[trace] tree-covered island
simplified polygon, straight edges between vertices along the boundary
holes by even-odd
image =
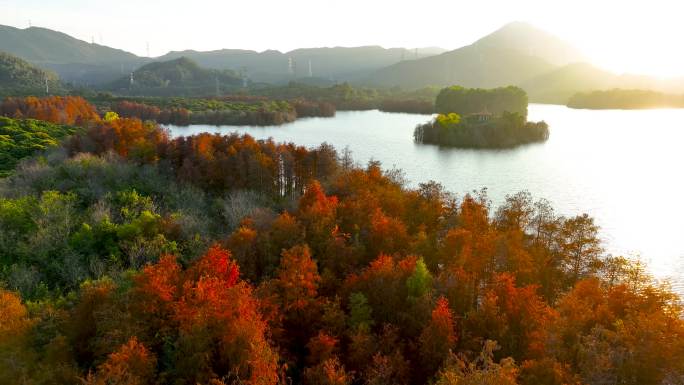
[[[438,95],[435,104],[438,115],[429,122],[417,126],[414,132],[414,138],[417,142],[464,148],[509,148],[524,144],[548,140],[549,134],[548,125],[544,122],[527,122],[527,95],[522,89],[515,87],[506,87],[491,89],[470,89],[454,86],[443,89]]]

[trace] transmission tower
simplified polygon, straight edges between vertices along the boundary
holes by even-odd
[[[248,71],[247,67],[243,66],[241,66],[239,71],[239,75],[242,80],[242,86],[243,88],[247,88],[248,86],[248,78],[247,71]]]

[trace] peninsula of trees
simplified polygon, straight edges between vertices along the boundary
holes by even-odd
[[[374,162],[362,167],[327,144],[312,148],[236,135],[203,134],[172,139],[158,124],[109,114],[103,119],[83,99],[14,99],[13,107],[24,115],[14,124],[38,135],[42,124],[69,124],[79,127],[70,137],[37,158],[24,159],[10,176],[0,182],[0,384],[259,384],[349,384],[511,384],[673,384],[684,377],[684,323],[681,299],[646,275],[642,265],[603,252],[598,228],[590,216],[561,217],[543,200],[535,201],[525,192],[509,196],[501,206],[493,209],[484,191],[456,198],[434,181],[413,189],[403,184],[401,176]],[[22,118],[42,119],[35,130]]]

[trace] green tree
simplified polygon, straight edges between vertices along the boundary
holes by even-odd
[[[406,281],[409,297],[416,298],[422,297],[424,295],[430,290],[432,283],[432,277],[422,257],[417,260],[417,261],[413,272]]]
[[[350,295],[350,311],[349,324],[352,329],[363,329],[368,330],[372,326],[374,322],[372,318],[372,308],[368,305],[368,301],[365,295],[360,292],[355,292]]]

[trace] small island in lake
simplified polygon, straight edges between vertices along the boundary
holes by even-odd
[[[650,90],[630,89],[613,89],[611,90],[600,90],[583,93],[578,93],[571,97],[567,105],[569,108],[582,109],[643,109],[666,108],[684,108],[684,95],[670,94]]]
[[[519,87],[507,87],[492,89],[468,89],[454,86],[446,88],[438,95],[435,105],[439,114],[432,120],[415,128],[414,137],[416,142],[463,148],[509,148],[524,144],[545,141],[549,136],[548,125],[544,122],[527,122],[527,94]]]

